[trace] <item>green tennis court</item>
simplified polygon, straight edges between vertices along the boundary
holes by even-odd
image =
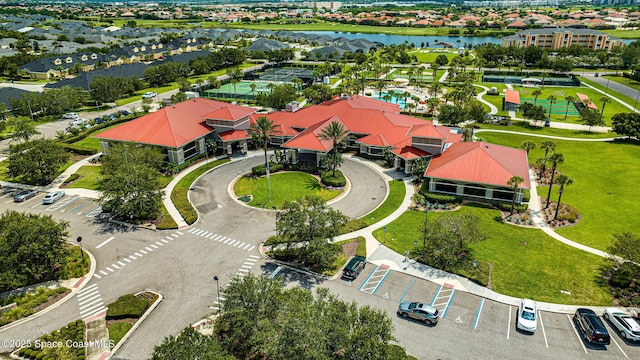
[[[551,115],[565,115],[565,113],[569,116],[579,116],[579,112],[574,103],[569,104],[568,112],[567,109],[567,103],[565,100],[557,101],[551,106]],[[534,103],[537,105],[543,106],[546,112],[549,113],[549,108],[551,101],[547,99],[539,99]],[[527,102],[533,104],[535,99],[533,98],[522,98],[521,103]]]
[[[204,92],[205,97],[214,98],[244,99],[251,100],[255,99],[255,95],[261,92],[270,92],[270,86],[271,82],[257,81],[250,82],[242,81],[235,84],[229,83],[225,84],[218,89],[211,89]],[[251,83],[256,85],[255,89],[252,89]]]
[[[294,68],[287,67],[283,68],[274,68],[266,69],[263,73],[259,75],[259,81],[270,81],[291,82],[292,79],[297,78],[303,79],[304,78],[313,78],[313,70],[302,68]]]

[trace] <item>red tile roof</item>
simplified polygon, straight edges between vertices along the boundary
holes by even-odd
[[[232,107],[228,114],[238,115],[244,113],[248,114],[253,113],[254,109],[233,105],[223,102],[200,98],[196,98],[163,108],[159,110],[105,131],[95,136],[96,138],[119,141],[125,141],[169,147],[179,147],[211,132],[212,128],[206,125],[205,120],[206,116],[219,110]]]
[[[506,187],[509,179],[513,176],[517,175],[523,178],[524,182],[520,184],[520,188],[530,189],[530,182],[527,155],[526,151],[518,149],[482,142],[461,142],[453,144],[439,156],[433,157],[424,176],[429,177],[500,186]]]
[[[219,134],[220,138],[224,141],[228,141],[245,139],[249,139],[252,137],[244,130],[231,130]]]
[[[586,106],[591,109],[597,110],[597,108],[595,104],[590,100],[589,96],[579,93],[575,93],[583,104],[587,104]]]
[[[510,89],[506,89],[505,97],[505,101],[508,103],[517,104],[519,105],[521,103],[520,100],[519,92],[515,90]]]
[[[230,120],[237,120],[249,115],[255,112],[255,109],[237,105],[225,103],[224,107],[215,110],[205,115],[204,117],[209,119]]]

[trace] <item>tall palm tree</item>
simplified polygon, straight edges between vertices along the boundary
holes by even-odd
[[[549,110],[549,118],[551,115],[552,111],[552,107],[555,102],[556,102],[557,98],[557,97],[553,95],[549,95],[546,99],[550,101]]]
[[[576,100],[576,98],[575,97],[571,95],[568,95],[563,98],[567,101],[565,115],[564,119],[566,120],[568,115],[568,111],[570,104],[574,103]]]
[[[560,186],[558,200],[556,209],[555,214],[553,219],[555,220],[557,218],[559,210],[561,203],[561,198],[564,191],[564,187],[570,185],[574,183],[574,180],[567,175],[565,174],[560,174],[557,179],[556,182],[561,185]]]
[[[545,150],[544,158],[544,162],[542,166],[541,173],[541,177],[544,173],[546,169],[546,163],[549,158],[549,152],[553,153],[555,151],[556,147],[555,143],[551,141],[547,140],[541,142],[540,148],[544,150]]]
[[[538,96],[542,94],[542,91],[539,89],[534,89],[531,94],[534,96],[534,105],[536,105]]]
[[[607,103],[611,102],[611,99],[609,97],[605,96],[604,96],[599,99],[602,103],[601,111],[600,115],[602,116],[604,112],[605,107]]]
[[[256,83],[255,82],[251,82],[250,84],[250,88],[252,93],[252,95],[254,98],[255,100],[255,91],[257,87]]]
[[[268,144],[271,139],[271,137],[280,132],[277,129],[279,125],[275,125],[273,120],[268,119],[266,116],[259,116],[256,120],[249,128],[249,132],[255,142],[259,146],[263,148],[264,152],[265,168],[268,168],[268,161],[267,154]]]
[[[549,187],[546,205],[545,204],[545,208],[548,208],[550,200],[551,192],[555,174],[558,164],[562,164],[564,161],[564,156],[560,153],[554,153],[549,157],[549,161],[551,161],[552,165],[552,171],[551,178],[549,183]]]
[[[429,106],[431,115],[433,116],[435,109],[439,104],[440,106],[440,99],[439,99],[435,97],[430,97],[432,98],[427,99],[427,105]]]
[[[545,81],[544,80],[550,75],[546,72],[542,72],[540,75],[542,79],[542,89],[544,89],[544,83]]]
[[[537,147],[536,143],[530,140],[526,140],[521,143],[520,148],[521,149],[525,150],[527,154],[528,155],[530,151],[531,150],[535,149]]]
[[[519,186],[524,181],[522,177],[516,175],[512,177],[508,180],[507,184],[513,191],[512,203],[511,205],[510,216],[512,216],[514,212],[515,204],[516,197]]]
[[[344,127],[344,125],[336,121],[332,121],[328,126],[324,128],[319,136],[323,140],[330,140],[332,143],[332,176],[335,176],[335,172],[338,162],[339,150],[339,146],[344,142],[346,138],[350,131]]]
[[[227,69],[226,74],[230,79],[230,81],[232,84],[234,88],[234,98],[237,98],[237,83],[244,77],[244,73],[237,67],[235,68],[231,68]]]
[[[436,81],[432,83],[429,88],[430,88],[430,92],[432,95],[433,96],[437,96],[444,86],[443,84],[438,81]]]

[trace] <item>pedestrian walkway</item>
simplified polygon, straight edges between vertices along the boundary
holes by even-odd
[[[484,100],[483,96],[488,92],[489,88],[485,86],[476,84],[473,84],[474,86],[482,88],[483,90],[482,92],[476,95],[476,99],[486,105],[490,108],[490,113],[488,114],[493,115],[497,114],[498,110],[496,106],[489,102],[485,100]]]
[[[449,72],[447,69],[439,80],[440,83],[444,83],[446,80],[449,74]]]

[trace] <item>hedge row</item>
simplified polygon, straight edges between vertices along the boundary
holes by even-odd
[[[253,175],[258,176],[262,176],[266,175],[266,169],[265,165],[259,165],[254,167],[253,166],[252,171]],[[284,169],[284,165],[279,163],[277,163],[269,162],[269,165],[270,173],[274,173],[280,171]]]
[[[74,145],[76,144],[61,143],[64,149],[72,153],[80,155],[94,155],[98,153],[97,149]]]
[[[526,212],[528,208],[528,204],[516,204],[514,207],[514,212],[517,213],[522,213]],[[505,211],[511,211],[511,203],[509,202],[499,202],[497,206],[500,210]]]
[[[442,204],[444,203],[449,204],[458,204],[462,202],[462,198],[458,196],[453,195],[441,194],[429,192],[424,192],[423,195],[424,195],[426,200],[434,203],[436,202]]]
[[[77,135],[62,140],[63,143],[71,144],[82,140],[86,138],[93,133],[97,131],[105,128],[110,126],[126,122],[136,117],[137,116],[134,114],[122,117],[101,124],[97,124],[81,132]]]
[[[332,170],[328,170],[321,173],[321,182],[327,186],[338,187],[344,187],[346,184],[346,179],[342,172],[338,170],[335,171],[335,175]]]
[[[128,294],[121,297],[113,303],[111,303],[108,307],[106,319],[111,320],[127,318],[137,318],[141,317],[150,305],[149,301],[139,298],[132,294]]]
[[[59,330],[52,333],[44,335],[40,337],[40,343],[44,344],[49,343],[59,343],[66,344],[69,341],[80,346],[76,347],[72,347],[74,357],[69,358],[68,360],[85,360],[85,348],[81,346],[84,342],[84,324],[82,320],[79,319],[74,322],[72,322],[63,327]],[[28,347],[23,348],[17,353],[25,359],[40,360],[55,360],[59,358],[51,353],[51,349],[46,349],[42,347],[35,347],[33,344]]]

